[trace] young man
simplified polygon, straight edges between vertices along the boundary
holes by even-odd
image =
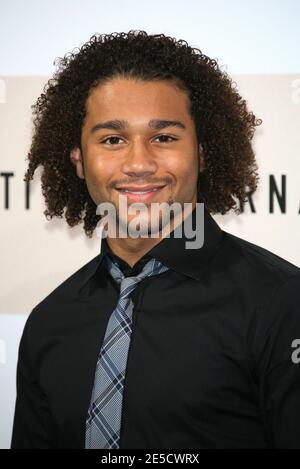
[[[271,252],[221,230],[209,213],[225,213],[246,199],[247,190],[255,190],[258,179],[251,141],[258,121],[232,86],[232,82],[213,60],[184,43],[162,35],[148,36],[144,31],[94,37],[76,54],[61,59],[61,68],[35,106],[36,120],[26,179],[31,180],[38,165],[43,167],[42,185],[49,217],[60,216],[65,208],[66,221],[71,227],[83,220],[85,233],[91,237],[102,216],[95,209],[105,202],[115,208],[117,227],[127,228],[134,219],[129,204],[142,202],[146,208],[139,223],[145,222],[143,235],[149,235],[152,225],[157,236],[108,236],[102,238],[100,253],[60,285],[33,309],[26,323],[20,344],[17,374],[17,397],[11,448],[197,448],[300,448],[300,369],[298,348],[300,341],[300,269]],[[188,249],[186,231],[175,237],[175,228],[182,227],[188,220],[197,233],[204,232],[204,243],[199,247]],[[175,214],[168,225],[165,221],[166,207],[175,204],[191,206],[189,214],[180,220]],[[164,210],[155,217],[151,210],[154,203],[166,203]],[[204,220],[198,217],[197,204],[204,206]]]

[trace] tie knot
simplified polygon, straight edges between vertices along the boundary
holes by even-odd
[[[108,270],[110,274],[120,285],[120,294],[123,298],[127,298],[135,288],[139,282],[145,278],[150,276],[157,275],[169,269],[169,268],[154,258],[149,260],[145,265],[142,270],[138,275],[130,277],[126,277],[117,265],[106,255],[106,261]]]

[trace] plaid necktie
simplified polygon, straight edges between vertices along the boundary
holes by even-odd
[[[148,276],[157,275],[169,269],[154,258],[146,263],[139,275],[132,277],[125,277],[121,270],[106,256],[108,270],[111,275],[120,285],[120,296],[117,306],[110,316],[100,353],[97,362],[94,385],[86,422],[85,449],[110,448],[119,448],[121,417],[124,381],[129,347],[132,329],[132,320],[133,302],[129,297],[139,282]]]

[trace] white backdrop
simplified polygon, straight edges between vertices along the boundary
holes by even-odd
[[[115,0],[110,6],[103,1],[54,0],[40,2],[32,0],[27,2],[13,1],[0,3],[0,212],[1,227],[0,356],[0,448],[9,448],[15,397],[15,374],[19,341],[25,321],[32,308],[65,279],[98,253],[99,238],[87,239],[81,226],[70,229],[62,219],[47,221],[43,215],[44,205],[39,184],[38,171],[31,186],[30,209],[26,208],[25,186],[23,180],[26,152],[30,144],[31,126],[31,106],[42,91],[43,86],[54,71],[53,60],[86,42],[92,34],[143,29],[150,33],[163,33],[183,39],[219,61],[237,83],[240,93],[247,99],[250,109],[263,120],[254,141],[261,181],[253,200],[256,212],[252,213],[248,204],[240,217],[233,214],[214,217],[223,229],[273,251],[296,265],[300,265],[299,235],[300,187],[300,55],[298,50],[300,42],[300,4],[298,0],[252,2],[213,0],[209,2],[188,0],[184,2],[171,0],[146,2]],[[283,212],[274,194],[274,213],[270,213],[270,177],[274,179],[286,204]]]

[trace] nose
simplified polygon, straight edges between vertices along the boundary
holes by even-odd
[[[143,178],[155,173],[157,170],[157,162],[154,156],[149,149],[145,143],[141,140],[136,139],[132,144],[128,150],[121,168],[123,173],[130,177],[138,176]]]

